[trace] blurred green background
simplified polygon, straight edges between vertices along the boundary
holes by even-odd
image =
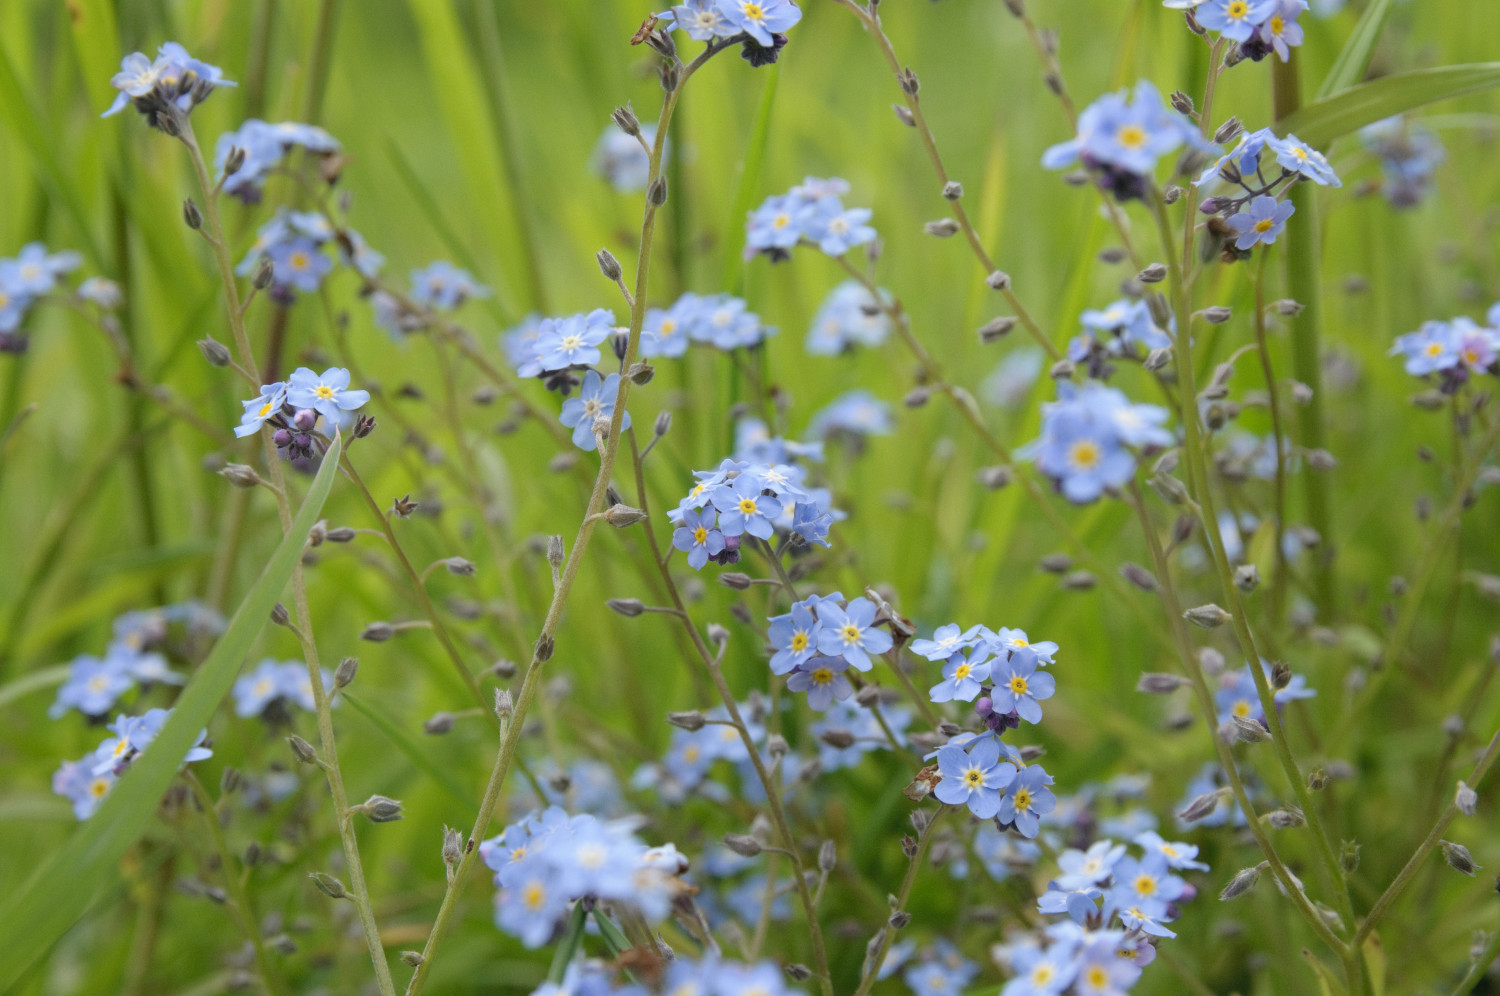
[[[84,272],[120,280],[137,365],[216,426],[235,425],[242,385],[201,361],[195,339],[228,339],[210,253],[180,221],[192,181],[182,149],[129,115],[100,121],[120,55],[174,39],[239,82],[193,113],[204,145],[248,116],[319,122],[344,143],[351,224],[388,257],[388,275],[449,257],[496,290],[459,316],[498,363],[497,334],[526,314],[624,308],[591,257],[603,245],[634,267],[641,205],[591,172],[590,153],[618,103],[653,120],[661,94],[646,51],[627,44],[649,7],[623,0],[425,0],[136,2],[9,0],[0,6],[0,257],[35,239],[85,254]],[[1200,728],[1169,733],[1164,702],[1133,692],[1139,671],[1175,670],[1158,641],[1104,591],[1068,592],[1037,561],[1064,546],[1016,488],[990,493],[973,482],[989,458],[949,407],[901,408],[915,368],[896,343],[837,359],[807,357],[800,343],[821,300],[843,275],[814,253],[780,266],[741,260],[743,210],[809,176],[844,176],[885,240],[877,272],[954,380],[973,389],[1023,337],[982,348],[973,331],[1001,310],[965,246],[921,234],[946,209],[918,140],[890,111],[900,96],[871,39],[831,0],[810,0],[777,70],[757,70],[728,53],[689,84],[671,134],[677,151],[650,298],[663,306],[682,291],[737,291],[780,333],[765,355],[767,378],[788,396],[788,435],[799,436],[816,409],[856,384],[895,404],[897,432],[829,465],[845,522],[821,584],[886,584],[924,631],[948,621],[1013,626],[1061,644],[1056,702],[1036,733],[1062,789],[1126,772],[1153,772],[1150,806],[1164,819],[1208,751]],[[1341,616],[1321,621],[1340,641],[1287,633],[1278,652],[1321,693],[1292,714],[1301,758],[1348,760],[1357,775],[1322,798],[1335,833],[1364,844],[1354,901],[1367,907],[1419,841],[1459,765],[1495,726],[1495,697],[1478,701],[1471,730],[1450,748],[1439,723],[1465,701],[1485,661],[1495,611],[1444,563],[1417,631],[1413,658],[1348,743],[1329,743],[1346,700],[1340,688],[1387,620],[1388,588],[1430,541],[1411,511],[1420,495],[1446,502],[1450,470],[1417,451],[1451,452],[1448,423],[1404,403],[1417,386],[1386,353],[1392,338],[1428,319],[1480,313],[1499,296],[1495,95],[1491,93],[1424,109],[1449,151],[1432,198],[1404,213],[1357,190],[1378,168],[1351,138],[1330,151],[1347,185],[1323,197],[1329,424]],[[32,315],[30,353],[0,357],[0,427],[32,409],[0,450],[0,685],[103,646],[116,613],[202,596],[224,530],[227,486],[204,459],[258,460],[251,441],[222,446],[113,383],[114,356],[97,332],[60,308]],[[471,401],[484,379],[460,364],[455,388],[475,465],[457,451],[443,411],[444,375],[428,341],[391,342],[345,272],[290,312],[288,365],[344,362],[332,323],[347,313],[349,356],[383,426],[354,456],[380,502],[409,492],[433,509],[399,526],[415,562],[468,555],[479,576],[435,580],[434,595],[479,601],[470,664],[523,658],[550,593],[536,537],[573,533],[587,496],[576,474],[549,472],[553,442],[533,425],[500,435],[508,404]],[[998,0],[888,0],[881,9],[902,60],[917,70],[934,132],[989,248],[1032,314],[1060,345],[1075,333],[1078,311],[1110,302],[1129,272],[1095,260],[1115,239],[1092,197],[1037,166],[1043,149],[1070,136],[1026,37]],[[488,730],[475,720],[442,738],[420,736],[425,717],[469,705],[434,641],[420,631],[378,646],[357,640],[367,623],[418,615],[377,550],[362,544],[320,550],[311,583],[315,626],[326,660],[358,654],[360,696],[471,794],[467,810],[367,717],[347,707],[336,715],[351,796],[380,792],[406,801],[406,820],[360,833],[390,951],[419,946],[441,893],[440,826],[468,824],[493,755]],[[666,746],[665,711],[702,705],[677,634],[662,617],[625,620],[603,610],[606,597],[650,596],[631,560],[648,556],[632,533],[609,531],[591,548],[550,668],[572,693],[548,704],[527,755],[604,753],[622,775]],[[148,992],[212,991],[235,928],[223,910],[169,889],[158,908],[147,897],[194,862],[161,863],[173,834],[163,827],[21,991],[117,992],[152,908],[161,919]],[[1215,992],[1315,993],[1314,976],[1290,953],[1314,942],[1269,885],[1229,908],[1211,897],[1253,853],[1222,833],[1194,833],[1214,867],[1167,949]],[[1079,105],[1144,76],[1163,90],[1201,91],[1207,52],[1157,0],[1036,0],[1034,18],[1059,29],[1066,85]],[[0,896],[17,885],[75,824],[48,788],[51,771],[98,741],[75,717],[49,722],[42,690],[0,705]],[[727,409],[750,391],[724,356],[693,354],[631,397],[637,426],[670,407],[676,420],[652,467],[656,507],[685,492],[689,469],[714,465],[732,445]],[[1382,929],[1396,993],[1457,980],[1473,928],[1500,928],[1492,893],[1434,864]],[[230,835],[276,847],[288,862],[256,875],[261,907],[318,922],[288,971],[306,986],[353,992],[370,974],[359,944],[326,931],[330,909],[305,881],[337,841],[279,839],[274,824],[243,822]],[[899,882],[908,768],[886,756],[820,782],[823,828],[841,833],[849,864],[878,894]],[[1500,4],[1400,4],[1376,52],[1373,73],[1496,58]],[[529,991],[546,966],[492,927],[482,884],[443,953],[433,991]],[[929,870],[913,903],[915,937],[950,936],[978,960],[1002,931],[967,916],[1004,888],[977,876],[962,888]],[[1148,559],[1126,507],[1111,503],[1065,512],[1107,564]],[[852,978],[872,924],[858,888],[836,885],[825,903],[836,970]],[[209,771],[289,762],[280,739],[222,712]],[[646,834],[694,853],[736,823],[700,802],[654,819]],[[1231,71],[1216,109],[1258,128],[1270,118],[1270,63]],[[226,608],[232,609],[281,535],[270,501],[254,500]],[[1356,22],[1358,6],[1326,21],[1304,16],[1308,43],[1296,54],[1309,95]],[[1462,568],[1496,572],[1495,498],[1484,494],[1461,540]],[[1199,301],[1250,310],[1250,269],[1220,266],[1204,280]],[[727,668],[737,692],[767,687],[756,637],[741,626]],[[1045,380],[1018,409],[985,412],[1012,447],[1033,439]],[[272,207],[296,192],[274,182],[263,206],[226,208],[238,258]],[[1485,866],[1500,860],[1485,810],[1453,831]],[[325,516],[332,525],[373,526],[357,495],[337,486]],[[472,472],[497,496],[492,548],[463,483]],[[696,619],[727,623],[736,598],[705,577]],[[328,827],[326,795],[310,780],[292,801]],[[1137,991],[1181,993],[1181,980],[1157,964]],[[1311,847],[1289,831],[1280,838],[1295,864],[1311,872]],[[1226,325],[1216,358],[1251,340],[1247,322]],[[1139,208],[1129,212],[1144,256],[1162,258]],[[296,657],[294,639],[268,627],[264,655]],[[1292,323],[1276,333],[1277,371],[1288,376]],[[1132,370],[1118,384],[1142,401],[1155,389]],[[257,305],[248,319],[259,347],[270,315]],[[1209,600],[1207,579],[1187,579],[1189,603]],[[1249,365],[1231,383],[1237,394],[1259,383]],[[412,446],[384,405],[424,435]]]

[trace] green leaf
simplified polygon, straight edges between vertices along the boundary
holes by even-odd
[[[779,76],[780,64],[773,64],[770,69],[759,105],[740,173],[739,182],[725,230],[724,274],[721,284],[733,294],[743,295],[746,269],[740,251],[743,246],[745,216],[756,199],[767,152],[771,118]]]
[[[1374,0],[1368,6],[1317,93],[1319,99],[1331,96],[1355,85],[1363,78],[1371,59],[1375,45],[1393,8],[1392,0]]]
[[[37,958],[43,956],[86,910],[100,883],[114,879],[119,861],[147,829],[166,790],[177,775],[182,758],[229,691],[244,660],[301,557],[308,532],[318,518],[336,476],[342,442],[335,439],[291,527],[213,649],[174,704],[173,713],[149,749],[130,768],[91,819],[80,825],[59,852],[55,853],[17,893],[8,897],[0,914],[0,949],[10,954],[0,961],[0,991],[7,991]]]
[[[1345,996],[1346,990],[1327,966],[1322,963],[1312,952],[1304,948],[1301,953],[1318,978],[1319,990],[1322,996]]]
[[[1277,123],[1276,130],[1283,135],[1293,133],[1313,147],[1324,149],[1335,140],[1374,122],[1432,103],[1480,91],[1500,84],[1500,62],[1457,65],[1413,71],[1385,77],[1353,87],[1305,106]]]
[[[1385,996],[1386,990],[1387,961],[1383,946],[1377,934],[1372,931],[1362,945],[1364,958],[1369,976],[1373,996]]]
[[[35,671],[0,687],[0,707],[4,707],[13,701],[33,692],[59,685],[66,681],[70,671],[70,665],[63,664]]]
[[[372,722],[415,766],[428,775],[464,807],[465,813],[473,809],[473,794],[465,790],[459,782],[426,754],[410,734],[372,707],[345,691],[340,695],[353,708]]]

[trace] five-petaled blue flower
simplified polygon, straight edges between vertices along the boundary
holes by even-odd
[[[987,654],[977,650],[974,655],[967,657],[961,652],[955,652],[942,669],[943,681],[932,686],[929,693],[933,702],[963,701],[972,702],[978,695],[984,682],[990,679],[992,672],[992,664]]]
[[[1056,804],[1056,798],[1047,787],[1053,780],[1039,765],[1033,764],[1020,771],[1009,785],[1006,793],[999,806],[998,817],[1002,823],[1014,823],[1018,831],[1027,838],[1035,838],[1039,831],[1041,816],[1052,811]]]
[[[1247,250],[1258,244],[1273,244],[1284,229],[1287,220],[1295,211],[1295,206],[1289,202],[1280,202],[1268,195],[1258,195],[1244,210],[1227,218],[1227,224],[1237,236],[1234,243],[1239,250]]]
[[[235,436],[242,438],[254,434],[270,418],[279,412],[287,399],[287,386],[283,381],[268,385],[262,385],[259,396],[242,402],[244,409],[240,425],[234,429]]]
[[[819,617],[823,625],[818,640],[818,649],[823,654],[845,656],[858,671],[869,671],[873,666],[869,655],[884,653],[893,646],[893,637],[886,630],[875,627],[876,606],[866,597],[858,597],[848,603],[847,608],[841,609],[837,605],[825,603],[819,607]]]
[[[817,657],[799,663],[788,679],[787,687],[789,691],[807,693],[809,707],[818,711],[826,711],[834,700],[845,700],[853,693],[852,685],[844,674],[849,666],[847,659],[840,657]]]
[[[1275,0],[1211,0],[1197,9],[1196,15],[1200,24],[1209,30],[1219,32],[1223,38],[1239,42],[1248,42],[1258,25],[1274,13],[1276,6]]]
[[[800,21],[802,13],[793,0],[718,0],[718,11],[734,26],[749,35],[761,46],[768,47],[774,44],[773,33],[784,33]]]
[[[768,632],[769,639],[776,650],[770,661],[771,672],[779,675],[787,673],[818,653],[818,644],[822,629],[820,621],[814,617],[807,602],[800,602],[793,605],[789,614],[772,620]],[[692,513],[684,513],[684,520]]]
[[[714,512],[707,510],[686,510],[682,513],[681,526],[673,532],[673,544],[676,549],[688,553],[688,564],[696,570],[702,570],[710,557],[724,550],[725,540],[723,534],[716,528]],[[575,429],[575,442],[577,434]]]
[[[719,525],[725,536],[738,536],[746,533],[761,539],[769,539],[774,531],[772,520],[781,514],[782,504],[777,498],[764,494],[754,474],[741,473],[732,483],[715,488],[710,499],[719,514]]]
[[[573,429],[572,440],[576,446],[586,451],[595,451],[598,443],[594,430],[595,421],[600,418],[612,419],[620,386],[620,374],[613,373],[602,379],[597,372],[591,370],[585,375],[578,398],[569,398],[564,404],[559,419],[562,424]],[[631,426],[630,412],[625,411],[620,427],[622,432]]]
[[[981,819],[989,819],[1000,813],[1003,805],[1002,792],[1018,777],[1014,764],[1000,760],[1000,744],[992,738],[979,742],[967,753],[961,747],[947,746],[938,751],[937,759],[941,780],[935,788],[935,794],[940,801],[950,805],[967,805],[973,814]]]
[[[1037,670],[1038,656],[1027,647],[1013,652],[1007,662],[995,666],[989,671],[994,683],[992,698],[995,711],[1001,714],[1015,712],[1023,719],[1033,724],[1041,722],[1042,712],[1039,700],[1051,697],[1055,691],[1055,679],[1046,672]]]
[[[297,409],[314,409],[326,419],[325,433],[331,437],[334,429],[343,430],[353,426],[353,413],[369,401],[369,392],[362,390],[349,390],[350,375],[348,370],[341,368],[329,368],[320,375],[305,367],[296,369],[287,382],[286,400]]]

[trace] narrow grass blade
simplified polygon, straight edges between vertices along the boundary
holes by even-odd
[[[757,198],[767,150],[771,118],[779,76],[779,65],[773,65],[770,69],[758,108],[744,159],[737,190],[726,225],[723,243],[725,251],[722,286],[731,293],[740,296],[744,295],[745,265],[740,254],[743,242],[744,221],[751,205]]]
[[[1373,0],[1365,10],[1354,30],[1318,91],[1317,96],[1320,100],[1352,87],[1361,81],[1368,67],[1376,44],[1393,8],[1392,0]]]
[[[300,559],[309,531],[318,518],[337,473],[341,442],[335,439],[291,527],[214,648],[175,703],[173,714],[149,749],[144,752],[96,811],[15,895],[9,896],[0,915],[0,949],[10,953],[0,961],[0,990],[6,990],[82,916],[101,883],[114,878],[119,860],[146,830],[190,746],[229,691],[243,661]]]
[[[1283,119],[1275,126],[1281,134],[1294,133],[1305,142],[1323,150],[1335,140],[1374,122],[1432,103],[1484,90],[1500,84],[1500,61],[1459,65],[1411,71],[1381,78],[1315,101]]]

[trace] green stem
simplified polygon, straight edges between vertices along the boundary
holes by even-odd
[[[1493,934],[1478,958],[1474,960],[1465,976],[1452,991],[1450,996],[1468,996],[1498,957],[1500,957],[1500,930]]]
[[[314,697],[323,764],[333,802],[350,883],[350,897],[356,908],[379,988],[383,996],[395,996],[394,985],[373,913],[352,822],[346,817],[349,807],[340,770],[328,697],[324,687],[308,601],[304,569],[300,560],[293,571],[292,586],[297,635],[302,647]],[[226,307],[237,360],[246,371],[255,369],[254,356],[244,324],[239,293],[214,186],[187,115],[177,116],[181,138],[187,148],[204,199],[203,214],[225,292]],[[292,513],[281,461],[270,432],[260,432],[263,450],[275,491],[279,516],[284,534],[291,527]]]
[[[1266,324],[1265,275],[1268,252],[1262,250],[1254,276],[1254,290],[1255,306],[1254,325],[1260,363],[1267,389],[1275,452],[1274,491],[1274,572],[1271,582],[1271,625],[1274,632],[1283,618],[1286,594],[1290,577],[1285,556],[1283,540],[1286,520],[1286,443],[1282,422],[1280,394],[1271,359]]]
[[[919,835],[916,851],[910,859],[900,887],[897,893],[893,911],[905,911],[918,873],[923,865],[934,835],[934,829],[938,823],[950,810],[949,806],[940,804],[940,808],[932,817]],[[883,927],[881,940],[869,961],[854,996],[867,996],[875,981],[881,965],[888,953],[895,931],[888,924]]]

